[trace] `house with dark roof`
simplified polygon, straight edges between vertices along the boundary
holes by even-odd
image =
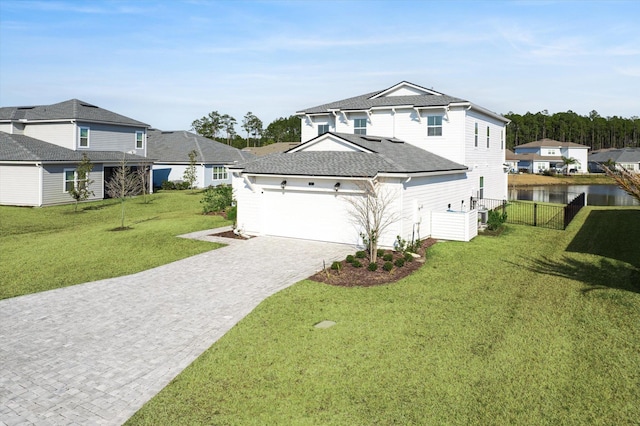
[[[563,157],[575,159],[575,163],[568,166],[569,168],[568,172],[577,173],[588,173],[588,146],[570,142],[563,142],[545,138],[544,139],[520,145],[514,147],[514,151],[518,160],[518,164],[519,170],[531,173],[540,173],[546,170],[552,170],[563,171],[565,167]]]
[[[598,165],[608,163],[615,163],[615,168],[624,168],[629,171],[640,173],[640,148],[635,148],[628,147],[624,148],[601,149],[594,151],[589,154],[589,170],[593,172],[602,172],[602,169]]]
[[[161,187],[163,181],[179,181],[183,180],[184,173],[190,164],[189,152],[195,151],[196,171],[197,178],[194,185],[201,188],[223,184],[231,184],[231,178],[227,167],[245,162],[256,157],[251,153],[242,151],[230,146],[187,131],[163,131],[155,129],[149,129],[147,139],[149,156],[155,160],[152,169],[154,187]]]
[[[379,238],[379,246],[391,247],[398,236],[408,241],[429,237],[467,241],[477,234],[478,212],[473,208],[484,198],[507,199],[507,179],[505,167],[505,128],[507,119],[476,104],[407,82],[402,82],[386,89],[298,111],[302,127],[302,144],[283,153],[276,153],[232,168],[234,192],[238,205],[237,227],[247,235],[271,235],[360,245],[362,230],[353,222],[352,202],[365,196],[365,187],[375,187],[391,196],[394,200],[390,209],[400,217]]]
[[[94,164],[90,177],[94,181],[90,188],[95,194],[91,199],[105,199],[105,184],[122,160],[133,166],[149,161],[147,155],[147,124],[107,110],[77,99],[72,99],[58,104],[0,108],[0,204],[10,205],[41,206],[74,202],[67,191],[78,183],[76,169],[84,152]]]

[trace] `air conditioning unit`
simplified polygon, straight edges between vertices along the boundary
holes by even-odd
[[[486,209],[479,209],[478,212],[478,217],[479,221],[482,225],[486,225],[488,220],[488,210]]]

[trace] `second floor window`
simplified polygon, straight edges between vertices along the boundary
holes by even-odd
[[[475,132],[474,147],[478,147],[478,124],[476,121],[475,126]]]
[[[223,166],[214,166],[213,169],[213,174],[212,176],[213,180],[226,180],[228,177],[227,173],[227,169]]]
[[[487,126],[487,140],[486,138],[487,144],[487,148],[491,147],[490,146],[490,128],[491,127]]]
[[[89,128],[87,127],[80,127],[79,130],[79,147],[84,148],[88,148],[89,146]]]
[[[144,147],[144,132],[140,131],[136,131],[135,138],[135,148],[138,149],[143,149]]]
[[[427,116],[427,136],[442,136],[442,116]]]
[[[366,129],[367,119],[355,119],[354,122],[354,134],[366,135]]]
[[[319,125],[318,126],[318,136],[329,132],[329,124],[321,124]]]

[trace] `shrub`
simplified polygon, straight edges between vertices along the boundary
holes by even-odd
[[[235,224],[237,217],[237,206],[232,206],[226,209],[227,216],[227,219],[231,221]]]
[[[346,256],[346,262],[349,263],[354,263],[352,262],[356,259],[355,258],[352,254]]]
[[[366,256],[366,252],[364,251],[357,251],[355,257],[359,259],[364,259]]]
[[[356,259],[352,262],[352,266],[358,268],[362,267],[362,263],[358,260]]]
[[[407,247],[406,251],[416,253],[421,249],[422,245],[422,241],[418,239],[419,240],[415,240],[411,243],[407,245]]]
[[[412,262],[414,259],[412,255],[408,252],[407,251],[404,255],[404,261],[407,262]]]
[[[368,270],[371,271],[376,271],[378,267],[377,263],[371,262],[368,266]]]
[[[496,230],[501,227],[506,220],[507,216],[506,212],[501,213],[497,210],[491,210],[488,212],[487,227],[490,230]]]
[[[331,270],[333,270],[340,271],[342,267],[341,263],[338,261],[334,261],[331,266]]]
[[[382,257],[385,253],[385,250],[383,249],[378,249],[377,251],[377,255],[378,257]]]
[[[393,268],[393,263],[391,262],[385,262],[383,266],[383,269],[388,272],[390,272]]]
[[[403,252],[406,250],[407,244],[406,240],[403,239],[398,235],[396,240],[394,244],[396,251]]]
[[[233,198],[232,187],[228,185],[220,185],[216,187],[209,186],[204,192],[203,198],[200,202],[203,206],[203,213],[216,212],[224,211],[227,208],[232,206]]]
[[[174,190],[175,188],[175,183],[170,181],[164,180],[161,184],[161,189],[164,190]]]
[[[397,267],[403,267],[405,263],[405,260],[403,258],[399,258],[395,260],[394,265]]]
[[[392,261],[393,259],[393,255],[391,253],[387,253],[385,254],[384,254],[382,258],[383,258],[384,261]]]

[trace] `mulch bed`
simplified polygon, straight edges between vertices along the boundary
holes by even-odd
[[[227,231],[214,234],[209,234],[209,236],[213,236],[227,238],[243,240],[248,240],[246,239],[253,238],[251,236],[248,238],[243,237],[234,233],[233,230],[229,230],[231,231]]]
[[[357,268],[343,260],[339,271],[330,269],[331,265],[326,265],[326,270],[321,271],[308,278],[314,281],[336,286],[351,287],[367,287],[380,285],[394,282],[411,274],[422,266],[426,260],[426,253],[428,248],[436,243],[436,240],[430,238],[422,241],[422,246],[418,253],[421,257],[405,263],[403,267],[394,267],[389,273],[383,269],[384,261],[380,255],[377,260],[378,269],[375,271],[368,271],[369,259],[358,259],[362,262],[362,267]],[[397,258],[404,257],[402,253],[386,249],[385,253],[393,253],[393,263]]]

